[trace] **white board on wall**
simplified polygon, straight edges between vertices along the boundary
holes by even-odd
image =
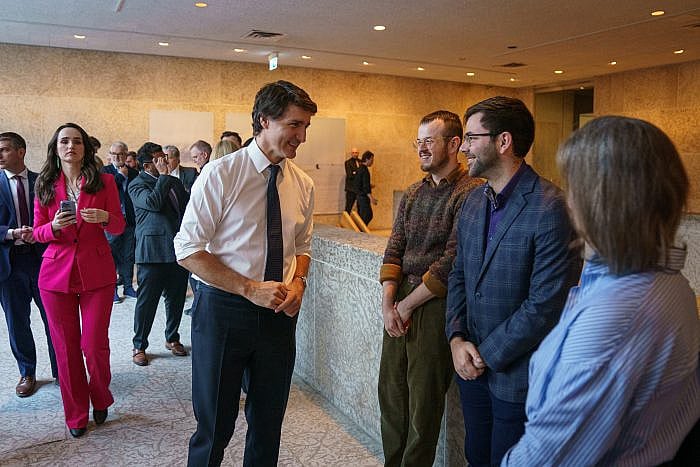
[[[189,148],[191,144],[200,139],[206,141],[214,146],[213,134],[214,130],[214,114],[210,112],[200,112],[176,110],[151,110],[149,117],[149,140],[160,145],[176,145],[181,151],[181,162],[185,165],[195,166],[189,155]]]
[[[344,209],[345,201],[344,186],[345,174],[344,170],[345,152],[345,119],[336,118],[312,117],[311,125],[307,131],[307,138],[305,143],[300,146],[294,161],[300,167],[314,180],[315,188],[315,213],[322,214],[339,213]],[[244,141],[252,135],[251,118],[250,113],[226,113],[226,129],[230,131],[237,131]]]

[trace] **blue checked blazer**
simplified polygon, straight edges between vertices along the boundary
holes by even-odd
[[[508,199],[503,216],[486,248],[485,237],[487,230],[486,220],[488,201],[482,189],[473,190],[464,202],[458,223],[458,244],[455,262],[448,281],[446,332],[449,341],[456,336],[461,336],[475,344],[487,366],[486,375],[491,393],[501,400],[520,403],[525,401],[528,385],[528,363],[533,352],[558,321],[570,288],[577,283],[581,268],[580,254],[570,247],[575,235],[568,216],[564,196],[560,189],[544,179],[528,166]]]

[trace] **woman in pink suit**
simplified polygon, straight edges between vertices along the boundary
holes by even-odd
[[[101,172],[87,133],[79,125],[68,123],[59,127],[49,143],[47,158],[36,183],[34,234],[38,242],[48,243],[41,266],[38,283],[48,318],[51,335],[55,345],[66,423],[73,437],[82,436],[86,431],[90,403],[92,403],[94,420],[99,426],[106,420],[108,407],[114,402],[109,387],[111,377],[108,331],[116,273],[109,245],[103,232],[120,235],[125,225],[114,177]],[[86,363],[89,381],[85,369]]]

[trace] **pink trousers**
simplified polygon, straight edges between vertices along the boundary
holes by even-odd
[[[109,386],[111,379],[108,330],[111,314],[114,285],[78,293],[66,293],[44,290],[40,290],[42,300],[45,307],[57,360],[60,386],[67,428],[83,428],[88,424],[90,402],[95,410],[104,410],[114,402]]]

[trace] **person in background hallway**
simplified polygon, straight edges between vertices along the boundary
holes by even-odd
[[[180,165],[180,151],[176,146],[170,145],[163,146],[163,151],[166,156],[169,169],[169,175],[178,178],[183,184],[188,194],[197,177],[197,170],[192,167],[187,167]]]
[[[527,399],[527,423],[524,435],[505,457],[502,465],[658,465],[672,459],[685,437],[700,417],[700,330],[694,292],[681,272],[687,255],[686,245],[676,245],[676,235],[687,200],[689,183],[683,164],[671,140],[658,128],[641,120],[614,116],[595,119],[573,134],[558,152],[558,161],[567,191],[573,223],[586,245],[586,262],[579,286],[572,289],[560,321],[535,352],[530,363],[530,388]]]
[[[305,91],[286,80],[264,85],[257,93],[253,110],[254,141],[231,156],[219,159],[207,165],[201,175],[203,182],[195,185],[181,228],[175,239],[178,260],[201,280],[192,309],[192,333],[193,355],[192,396],[197,429],[190,440],[188,466],[220,465],[234,431],[244,370],[248,372],[248,392],[245,409],[248,426],[243,466],[272,467],[277,465],[282,424],[288,399],[295,359],[297,315],[301,307],[309,264],[313,221],[314,189],[312,179],[292,162],[299,145],[306,141],[306,132],[317,107]]]
[[[135,299],[137,295],[133,287],[133,278],[135,258],[135,217],[133,204],[128,194],[128,186],[138,175],[138,171],[127,166],[125,160],[129,150],[125,142],[117,141],[110,146],[108,164],[102,168],[103,173],[108,173],[114,177],[119,194],[121,209],[126,221],[126,225],[123,232],[119,235],[113,235],[108,232],[106,234],[118,274],[117,285],[114,292],[113,303],[122,302],[118,293],[118,286],[122,284],[124,296]]]
[[[240,136],[237,132],[229,131],[224,131],[221,136],[220,141],[228,141],[234,144],[236,150],[242,147],[242,140]]]
[[[58,370],[45,310],[41,300],[37,282],[45,245],[36,242],[33,232],[34,187],[37,175],[25,167],[26,142],[19,134],[11,132],[0,133],[0,305],[4,311],[8,332],[10,347],[19,369],[20,379],[15,389],[16,395],[20,397],[32,396],[36,388],[36,348],[30,322],[32,299],[38,307],[46,335],[52,374],[58,384]]]
[[[345,184],[346,199],[345,212],[351,212],[357,196],[355,189],[355,176],[361,165],[359,159],[359,150],[353,147],[351,150],[351,157],[345,161],[345,171],[346,175]]]
[[[138,295],[134,313],[134,331],[132,357],[133,363],[139,366],[145,366],[149,363],[146,353],[149,343],[148,338],[152,328],[160,297],[164,296],[166,317],[165,348],[171,351],[173,355],[181,357],[187,356],[187,351],[180,342],[179,327],[182,317],[186,294],[188,273],[184,268],[177,264],[173,244],[173,238],[178,230],[190,196],[179,179],[170,175],[168,163],[160,145],[148,141],[138,150],[138,159],[142,169],[139,175],[129,186],[129,193],[135,209],[136,223],[136,261],[138,265]]]
[[[380,272],[383,294],[382,304],[384,327],[378,389],[381,417],[381,432],[386,466],[429,466],[433,464],[444,408],[444,398],[452,378],[452,362],[445,334],[445,299],[448,275],[454,260],[456,241],[455,234],[458,216],[463,200],[470,191],[483,183],[479,180],[471,178],[457,159],[462,137],[462,126],[459,116],[447,111],[437,111],[423,117],[418,128],[417,150],[421,169],[427,173],[423,179],[409,187],[401,201]]]
[[[125,164],[130,168],[137,170],[139,169],[138,165],[137,156],[136,152],[132,151],[129,151],[127,155],[125,160]]]
[[[86,432],[90,403],[93,408],[93,419],[98,426],[106,421],[109,406],[114,402],[109,386],[111,378],[108,330],[112,307],[112,300],[116,279],[116,270],[105,234],[120,235],[125,226],[114,177],[101,172],[87,133],[75,123],[66,123],[57,129],[49,143],[47,157],[37,180],[34,221],[34,238],[48,244],[40,270],[38,282],[56,352],[66,423],[72,436],[79,437]]]
[[[220,158],[225,155],[230,154],[236,151],[240,146],[236,147],[235,143],[228,140],[220,140],[216,145],[209,160],[215,160]]]
[[[377,205],[377,199],[373,197],[371,192],[372,188],[369,167],[371,167],[374,161],[374,154],[370,151],[365,151],[360,158],[360,166],[354,177],[354,187],[357,203],[357,210],[360,217],[367,226],[373,218],[372,204]]]
[[[199,168],[200,172],[204,166],[209,162],[210,156],[212,152],[212,147],[207,142],[202,140],[198,140],[190,146],[190,154],[192,159]]]
[[[498,464],[505,453],[523,434],[525,423],[525,399],[528,388],[528,363],[533,352],[559,319],[568,291],[578,280],[581,264],[578,253],[569,246],[575,238],[562,191],[538,175],[524,160],[534,138],[534,118],[521,100],[505,97],[494,97],[469,107],[464,116],[466,131],[461,150],[467,155],[470,176],[487,178],[486,188],[473,191],[465,200],[458,223],[458,242],[456,258],[448,283],[446,332],[451,349],[461,400],[466,433],[465,452],[469,464],[476,467]]]
[[[100,158],[98,154],[100,147],[101,149],[101,144],[99,140],[95,137],[93,136],[89,136],[90,142],[92,145],[95,151],[95,157],[98,162],[100,166],[104,166],[104,162],[101,157]]]

